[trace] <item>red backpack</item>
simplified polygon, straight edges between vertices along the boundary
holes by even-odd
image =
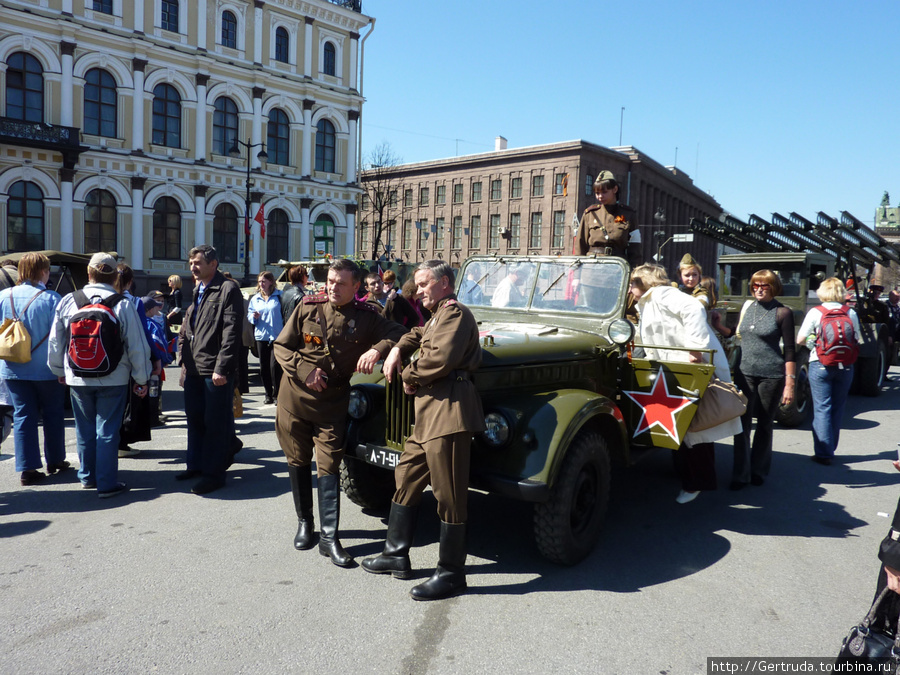
[[[821,364],[825,366],[832,366],[841,365],[848,366],[854,364],[858,358],[859,348],[858,337],[846,305],[834,309],[828,309],[822,306],[816,308],[823,314],[817,330],[815,345],[818,358]]]
[[[68,345],[67,352],[68,362],[74,375],[83,378],[92,378],[105,376],[111,374],[119,364],[124,353],[124,348],[119,321],[113,310],[116,304],[125,298],[119,294],[113,294],[96,302],[80,290],[73,293],[77,309],[71,314],[68,329]]]

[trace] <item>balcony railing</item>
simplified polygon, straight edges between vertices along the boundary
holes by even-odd
[[[62,153],[64,166],[68,168],[73,168],[78,159],[78,155],[87,148],[80,144],[80,128],[48,124],[40,122],[29,122],[7,117],[0,117],[0,144],[48,149]]]
[[[361,13],[361,0],[326,0],[329,2],[356,12]]]

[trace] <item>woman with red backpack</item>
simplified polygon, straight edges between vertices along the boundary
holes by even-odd
[[[814,445],[814,453],[811,459],[819,464],[831,465],[838,443],[843,412],[853,378],[853,367],[858,355],[861,336],[859,320],[855,311],[843,304],[845,293],[844,283],[835,276],[823,281],[816,292],[823,305],[812,308],[805,317],[798,334],[797,343],[807,345],[810,351],[808,371],[813,404],[814,416],[812,428]]]

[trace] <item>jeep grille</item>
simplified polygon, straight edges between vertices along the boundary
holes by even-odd
[[[392,383],[386,383],[386,426],[385,435],[387,447],[402,451],[404,442],[411,433],[414,425],[414,414],[413,397],[404,393],[402,381],[399,376],[395,376]]]

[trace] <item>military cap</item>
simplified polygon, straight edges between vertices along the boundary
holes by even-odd
[[[679,269],[694,267],[700,268],[700,266],[690,253],[684,255],[679,264]]]
[[[594,188],[599,187],[603,182],[610,181],[617,182],[614,175],[611,171],[605,170],[599,173],[595,180],[593,184]]]

